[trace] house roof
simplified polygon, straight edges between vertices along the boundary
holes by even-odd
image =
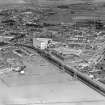
[[[33,38],[35,39],[42,42],[48,42],[48,41],[53,39],[48,38]]]

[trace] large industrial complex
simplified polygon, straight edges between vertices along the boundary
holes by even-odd
[[[75,1],[71,0],[25,0],[21,0],[15,3],[15,0],[11,4],[12,0],[8,1],[8,4],[6,1],[2,4],[3,0],[0,0],[0,105],[105,105],[105,1],[103,0],[99,2],[96,0],[86,1],[80,0]]]

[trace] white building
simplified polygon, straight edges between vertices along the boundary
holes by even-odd
[[[7,42],[13,38],[15,37],[13,36],[4,36],[6,35],[2,36],[4,35],[0,35],[0,42]]]
[[[13,70],[12,69],[12,68],[6,65],[1,67],[0,68],[0,74],[7,73]]]
[[[59,53],[62,53],[64,55],[72,55],[70,54],[78,55],[79,56],[82,52],[82,50],[80,49],[71,49],[67,47],[61,47],[53,49]]]
[[[52,39],[46,38],[33,38],[33,46],[37,48],[44,49],[46,49],[47,48],[49,43],[52,42]]]

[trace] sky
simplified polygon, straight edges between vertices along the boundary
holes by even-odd
[[[11,3],[9,4],[14,3],[24,3],[32,1],[35,2],[37,1],[42,2],[47,2],[45,1],[49,2],[47,1],[54,2],[54,1],[58,2],[56,1],[60,2],[64,1],[62,2],[67,1],[68,1],[72,3],[72,2],[85,1],[105,1],[105,0],[0,0],[0,4],[4,4],[7,3],[5,4]]]
[[[24,3],[24,0],[0,0],[0,4],[4,4],[7,3],[5,4],[12,3]]]

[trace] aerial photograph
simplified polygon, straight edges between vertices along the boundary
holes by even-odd
[[[105,105],[105,0],[0,0],[0,105]]]

